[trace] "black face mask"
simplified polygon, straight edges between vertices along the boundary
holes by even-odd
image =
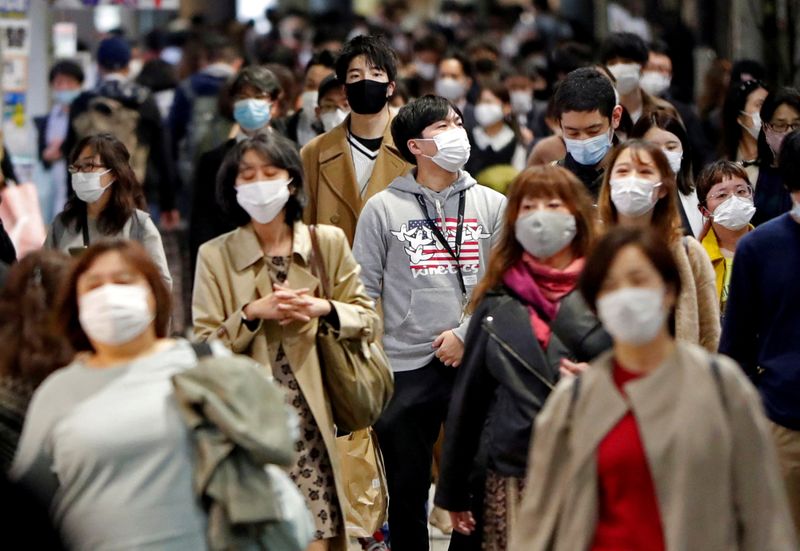
[[[388,82],[379,82],[372,80],[364,79],[359,81],[346,84],[346,93],[348,101],[353,112],[364,115],[376,114],[384,108],[388,100],[386,96],[389,84]]]

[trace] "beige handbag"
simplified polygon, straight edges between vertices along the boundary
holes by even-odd
[[[320,318],[317,340],[317,345],[323,379],[332,409],[335,424],[341,432],[350,432],[371,427],[385,409],[394,391],[394,379],[385,353],[378,342],[365,339],[342,339],[334,327]],[[333,300],[328,273],[319,246],[316,229],[313,225],[309,227],[313,253],[311,261],[312,267],[320,280],[324,298]]]
[[[346,503],[347,510],[345,515],[347,536],[357,538],[371,538],[386,522],[388,515],[388,491],[383,458],[373,429],[365,429],[337,438],[336,443],[344,490],[340,499]]]

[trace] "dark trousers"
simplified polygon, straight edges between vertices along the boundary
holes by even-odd
[[[444,366],[439,360],[435,359],[423,368],[395,374],[395,392],[386,410],[374,426],[384,458],[389,494],[389,528],[392,551],[420,551],[429,549],[429,540],[426,508],[431,480],[431,471],[433,450],[440,428],[446,417],[456,369]]]

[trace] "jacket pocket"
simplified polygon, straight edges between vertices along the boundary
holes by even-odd
[[[455,290],[451,288],[429,288],[427,289],[413,289],[407,313],[405,317],[391,333],[395,339],[413,344],[432,341],[443,331],[455,328],[458,324],[462,308],[461,303]]]

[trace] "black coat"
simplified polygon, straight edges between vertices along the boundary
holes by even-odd
[[[561,302],[557,316],[551,325],[552,336],[546,351],[542,349],[533,333],[527,307],[506,288],[500,288],[486,295],[472,317],[466,340],[467,344],[463,363],[458,370],[445,428],[445,439],[435,501],[442,508],[452,511],[470,510],[469,488],[466,483],[474,466],[470,458],[486,456],[488,467],[502,476],[524,478],[535,417],[542,408],[550,392],[559,379],[559,367],[562,357],[579,362],[588,362],[612,346],[611,338],[577,292],[567,295]]]

